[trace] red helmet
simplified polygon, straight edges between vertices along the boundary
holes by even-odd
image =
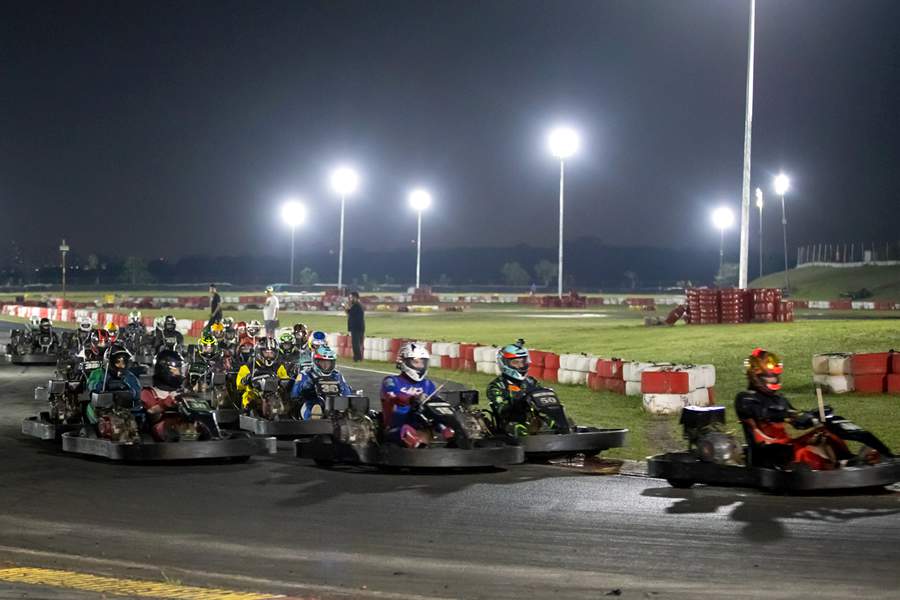
[[[90,345],[91,349],[94,353],[103,354],[111,342],[109,332],[103,328],[92,331],[90,339]]]

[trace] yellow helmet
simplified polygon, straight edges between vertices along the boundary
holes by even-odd
[[[197,343],[201,354],[208,356],[216,352],[218,344],[217,340],[209,334],[205,334],[199,338]]]

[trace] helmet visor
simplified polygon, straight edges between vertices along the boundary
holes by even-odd
[[[331,359],[320,358],[316,358],[315,363],[320,371],[326,374],[330,374],[334,370],[335,366],[335,360]]]

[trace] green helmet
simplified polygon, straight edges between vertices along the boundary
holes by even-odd
[[[198,339],[197,344],[201,355],[208,357],[215,355],[218,349],[218,341],[209,333],[205,333]]]
[[[528,351],[524,345],[524,340],[520,339],[516,343],[505,346],[499,349],[497,355],[497,363],[503,376],[516,381],[522,381],[526,378],[530,365],[530,356]]]
[[[286,354],[294,351],[295,347],[295,341],[294,336],[292,332],[284,332],[278,337],[279,343],[279,347],[282,353]]]

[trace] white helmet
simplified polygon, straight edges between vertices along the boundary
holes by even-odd
[[[423,380],[427,374],[430,358],[430,354],[426,347],[417,343],[411,342],[401,347],[397,357],[397,367],[408,377],[412,380],[418,382]]]
[[[257,320],[251,320],[247,325],[247,333],[252,337],[258,336],[262,328],[260,322]]]
[[[142,315],[140,311],[132,311],[129,315],[129,322],[136,324],[141,324]]]
[[[155,329],[162,331],[163,330],[165,318],[161,316],[157,316],[154,320],[154,325]]]
[[[39,316],[32,316],[30,321],[32,328],[36,329],[39,327],[41,319]]]
[[[81,317],[78,322],[78,327],[79,331],[86,333],[90,332],[93,325],[91,319],[88,317]]]

